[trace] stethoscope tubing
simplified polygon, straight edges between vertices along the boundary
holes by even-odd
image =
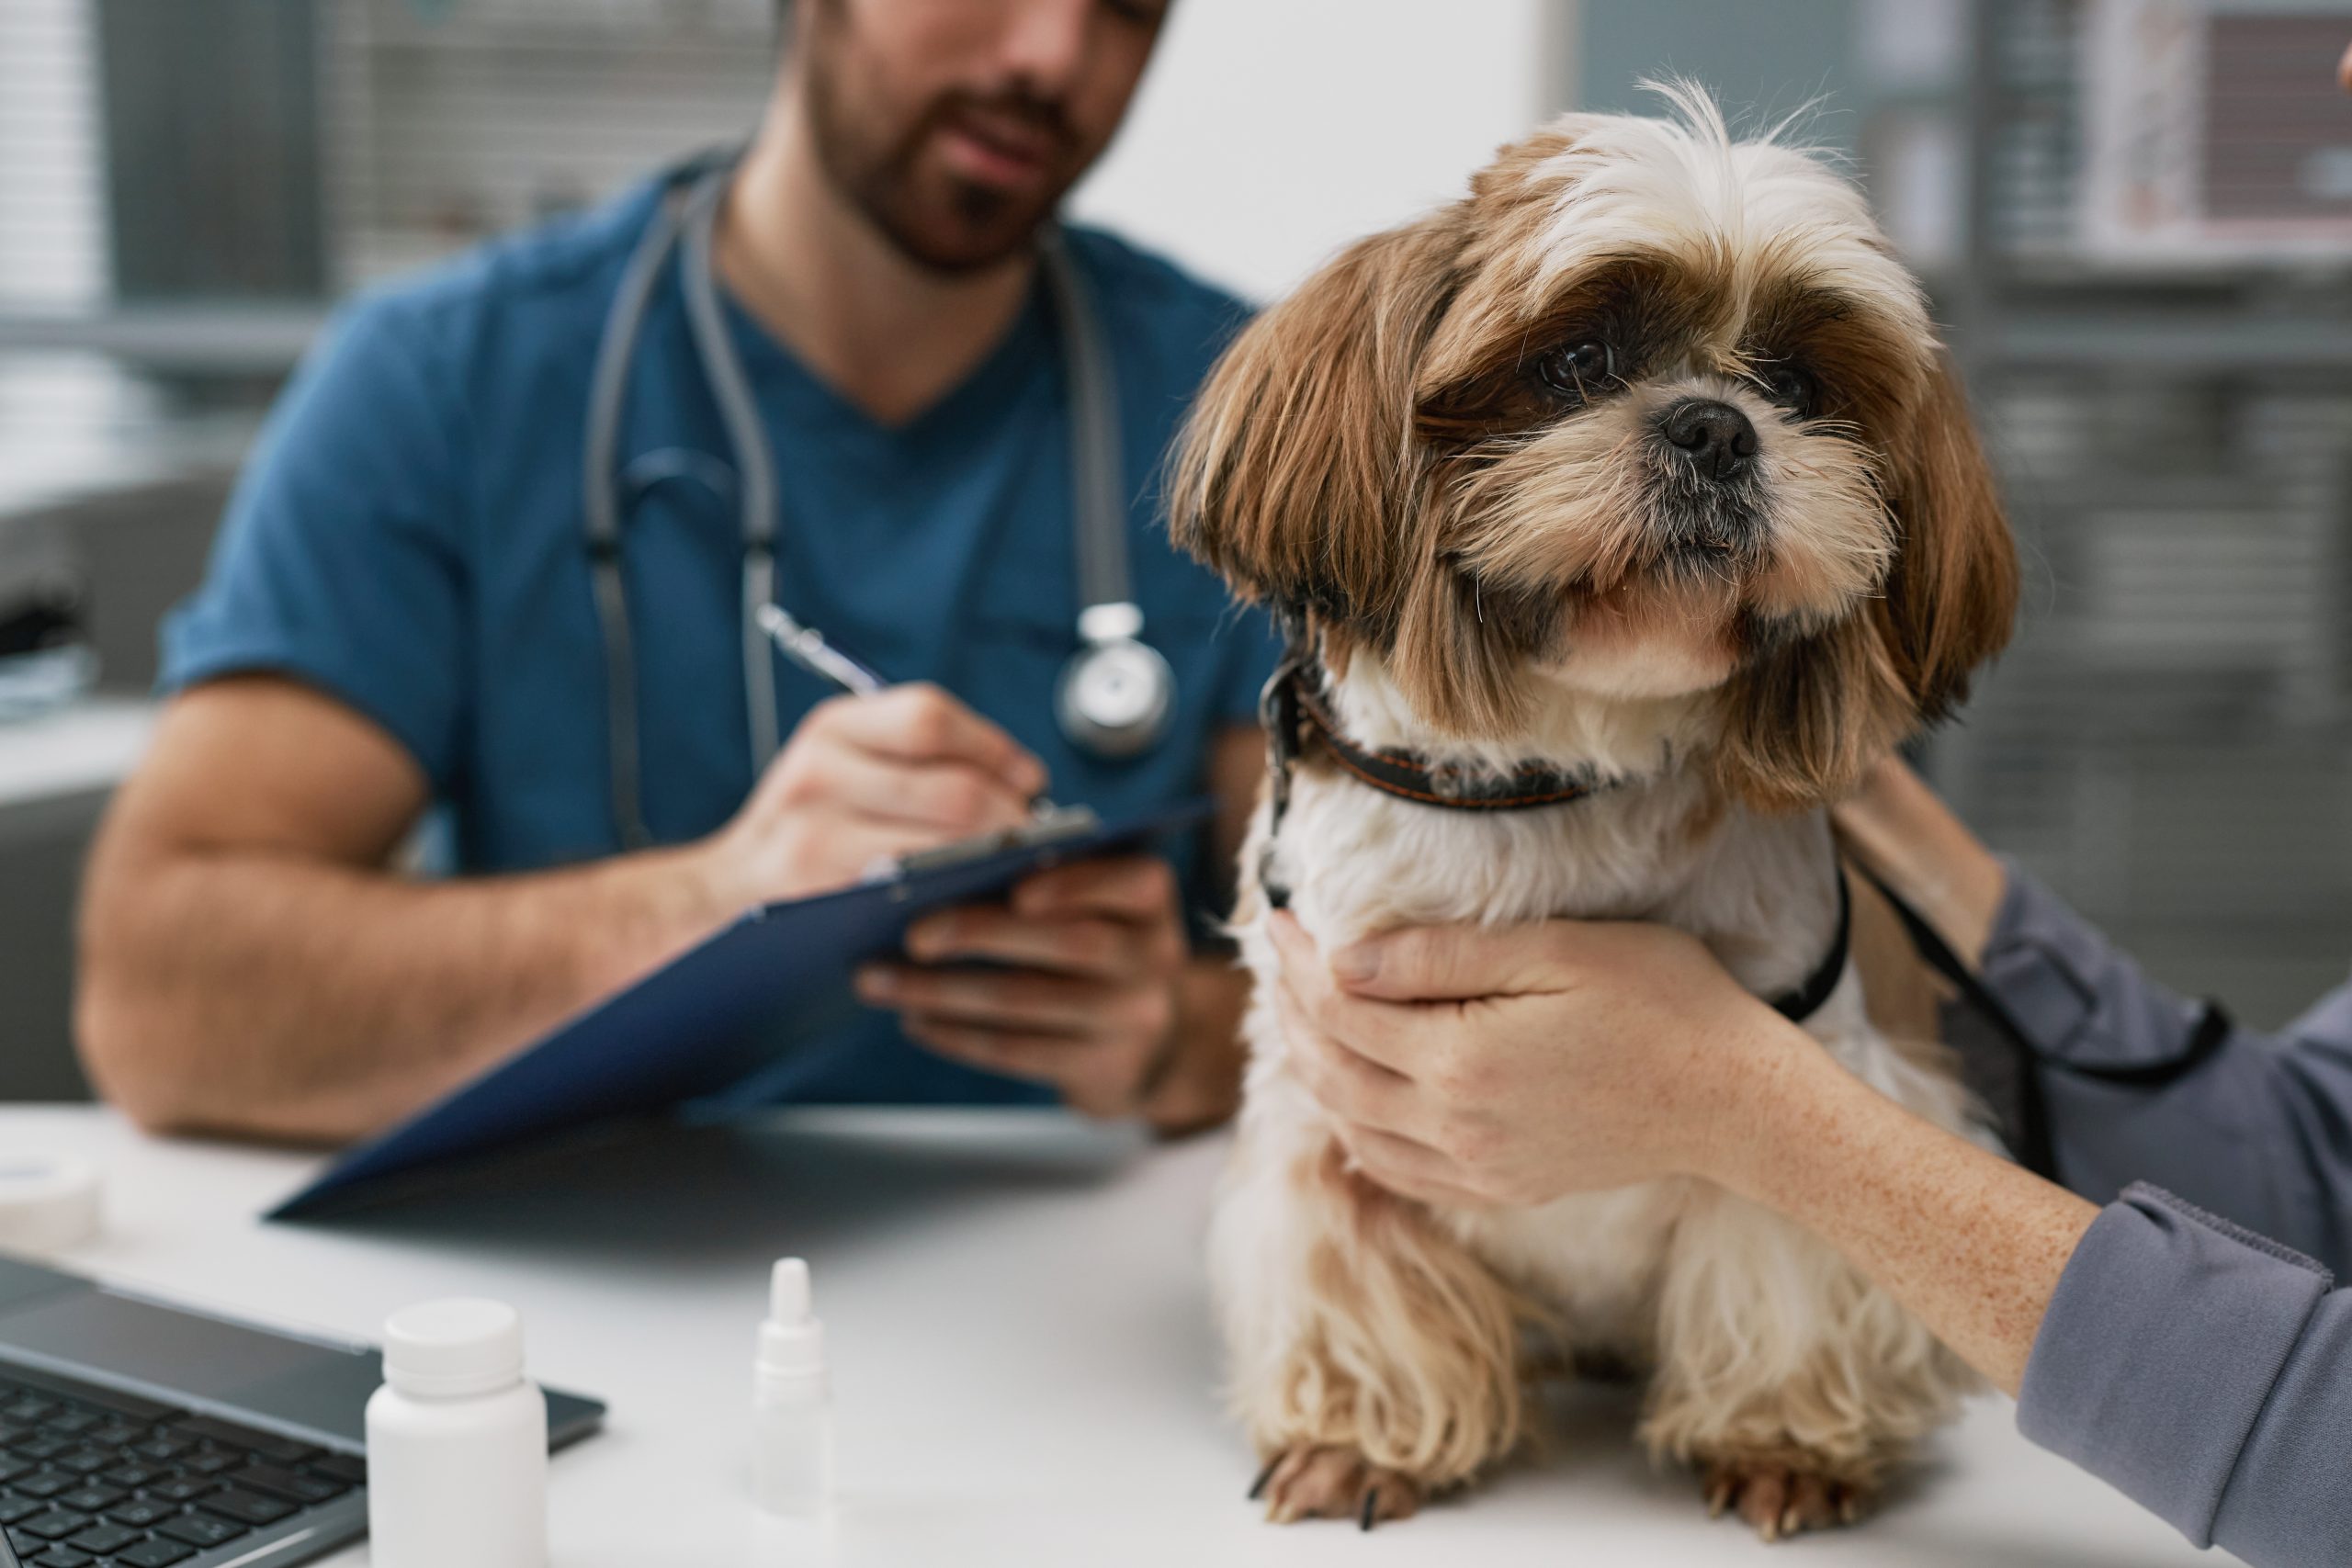
[[[635,662],[624,579],[619,568],[621,524],[615,471],[623,403],[644,312],[677,234],[682,213],[666,195],[629,258],[600,337],[592,377],[583,452],[582,502],[595,606],[605,655],[612,809],[623,849],[639,849],[651,842],[642,815]]]
[[[773,658],[756,623],[757,609],[774,599],[777,490],[773,457],[748,381],[729,338],[716,290],[713,241],[717,212],[727,185],[723,171],[704,176],[690,197],[684,220],[682,280],[692,336],[741,471],[740,502],[744,558],[741,584],[742,649],[753,776],[762,773],[779,748]]]
[[[629,378],[643,321],[668,260],[676,253],[690,339],[733,456],[743,563],[741,606],[747,718],[755,778],[780,749],[774,657],[758,615],[775,599],[778,490],[775,468],[753,395],[728,333],[716,282],[713,250],[716,220],[736,158],[728,153],[699,158],[672,174],[653,218],[628,259],[604,325],[593,367],[583,453],[583,513],[596,612],[605,648],[612,799],[616,832],[626,850],[653,842],[643,814],[639,713],[630,620],[621,561],[622,523],[617,449]],[[1173,707],[1173,677],[1164,659],[1142,640],[1127,560],[1115,383],[1095,311],[1057,229],[1043,236],[1041,267],[1063,343],[1070,410],[1074,552],[1079,579],[1080,647],[1066,668],[1056,698],[1057,718],[1074,747],[1107,758],[1131,757],[1158,742]],[[1136,716],[1100,720],[1078,711],[1090,660],[1143,680],[1146,694]],[[662,471],[684,471],[683,457],[667,455]]]

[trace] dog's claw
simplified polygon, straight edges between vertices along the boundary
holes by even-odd
[[[1421,1486],[1409,1476],[1372,1463],[1351,1448],[1336,1445],[1299,1447],[1284,1452],[1268,1476],[1261,1478],[1269,1522],[1284,1523],[1313,1517],[1354,1521],[1361,1531],[1371,1531],[1382,1523],[1407,1518],[1418,1511],[1425,1495]]]
[[[1705,1474],[1705,1499],[1711,1518],[1734,1511],[1768,1544],[1815,1531],[1855,1523],[1867,1509],[1870,1501],[1868,1488],[1784,1460],[1762,1459],[1750,1461],[1720,1461],[1708,1465]]]
[[[1283,1460],[1283,1456],[1278,1453],[1267,1461],[1251,1483],[1246,1495],[1246,1499],[1254,1502],[1261,1498]]]

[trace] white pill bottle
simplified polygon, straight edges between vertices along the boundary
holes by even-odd
[[[459,1298],[423,1303],[394,1314],[385,1325],[384,1383],[370,1399],[366,1415],[371,1568],[547,1568],[547,1418],[545,1395],[525,1376],[520,1317],[511,1306],[492,1301]]]

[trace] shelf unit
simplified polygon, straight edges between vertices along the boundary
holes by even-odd
[[[2160,976],[2185,991],[2221,995],[2247,1018],[2275,1025],[2342,978],[2352,957],[2352,245],[2341,258],[2125,263],[2087,258],[2073,239],[2084,148],[2081,89],[2090,6],[2085,0],[1983,0],[1973,7],[1962,116],[1969,149],[1964,259],[1941,293],[2026,553],[2029,592],[2017,642],[1928,754],[1938,782],[1985,836],[2050,881]]]

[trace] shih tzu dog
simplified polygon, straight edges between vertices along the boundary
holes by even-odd
[[[1267,694],[1275,770],[1247,848],[1236,928],[1257,985],[1245,1113],[1211,1231],[1212,1265],[1238,1410],[1262,1460],[1272,1516],[1396,1517],[1496,1463],[1529,1434],[1520,1356],[1537,1328],[1650,1373],[1640,1436],[1654,1453],[1699,1466],[1714,1506],[1733,1505],[1767,1536],[1852,1518],[1909,1442],[1946,1418],[1974,1379],[1930,1334],[1811,1234],[1704,1183],[1673,1179],[1523,1208],[1448,1209],[1401,1201],[1363,1179],[1290,1066],[1275,1009],[1268,907],[1284,902],[1325,951],[1396,925],[1589,917],[1663,920],[1700,936],[1748,989],[1775,1000],[1862,1079],[1943,1126],[1984,1138],[1939,1051],[1876,1032],[1845,954],[1846,893],[1823,807],[1915,727],[1945,712],[2008,634],[2018,571],[1993,482],[1924,301],[1853,187],[1815,157],[1770,138],[1736,141],[1702,93],[1673,87],[1674,118],[1573,114],[1501,152],[1460,201],[1351,247],[1243,333],[1211,377],[1170,467],[1174,536],[1293,627],[1293,660]]]

